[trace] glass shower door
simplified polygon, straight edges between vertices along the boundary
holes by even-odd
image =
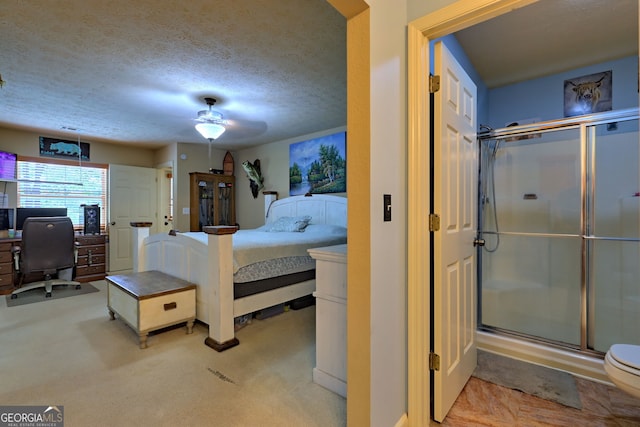
[[[589,329],[588,339],[589,347],[605,353],[611,345],[617,343],[640,344],[638,329],[640,322],[640,148],[638,129],[638,119],[630,121],[598,125],[589,129],[588,134],[592,155],[593,170],[592,175],[593,198],[589,205],[589,214],[593,226],[589,237],[589,303],[588,307]]]
[[[580,345],[582,262],[582,227],[581,216],[582,194],[582,148],[579,128],[554,132],[506,138],[481,142],[489,145],[482,150],[484,156],[481,189],[482,235],[486,245],[480,249],[481,277],[481,325],[553,341]]]

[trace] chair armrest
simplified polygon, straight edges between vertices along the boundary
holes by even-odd
[[[21,247],[19,246],[12,246],[11,249],[11,253],[13,254],[15,269],[16,271],[20,271],[19,265],[19,261],[21,252]]]

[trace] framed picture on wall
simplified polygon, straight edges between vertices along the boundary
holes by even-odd
[[[47,157],[51,157],[71,159],[79,159],[85,161],[90,161],[90,148],[89,144],[83,142],[43,137],[39,137],[39,150],[40,156]]]
[[[335,193],[346,192],[346,132],[337,133],[296,143],[290,145],[289,156],[290,195],[303,195],[309,193]]]
[[[599,112],[612,110],[612,70],[570,79],[564,81],[564,116],[569,117]]]

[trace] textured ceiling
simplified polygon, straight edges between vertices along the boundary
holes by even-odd
[[[230,123],[228,130],[215,143],[222,148],[235,149],[281,140],[346,125],[346,20],[325,0],[0,0],[0,73],[6,84],[0,90],[0,126],[31,130],[42,135],[60,135],[85,141],[105,141],[156,147],[175,142],[207,143],[193,128],[198,111],[206,108],[203,98],[211,95],[219,100],[215,107]],[[489,88],[638,53],[638,0],[542,0],[531,5],[455,34]]]
[[[215,108],[230,122],[228,131],[215,142],[222,147],[237,148],[281,140],[346,124],[346,21],[326,0],[33,0],[1,0],[0,5],[0,73],[6,83],[0,91],[0,125],[71,136],[89,141],[115,141],[156,147],[175,142],[207,143],[194,129],[196,112],[207,108],[202,99],[207,95],[218,99]],[[65,132],[64,127],[76,128],[74,132]]]

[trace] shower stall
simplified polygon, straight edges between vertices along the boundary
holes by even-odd
[[[640,150],[638,127],[638,109],[634,108],[493,130],[479,134],[480,154],[478,256],[478,276],[479,292],[478,323],[481,331],[514,337],[597,357],[615,343],[640,344]]]

